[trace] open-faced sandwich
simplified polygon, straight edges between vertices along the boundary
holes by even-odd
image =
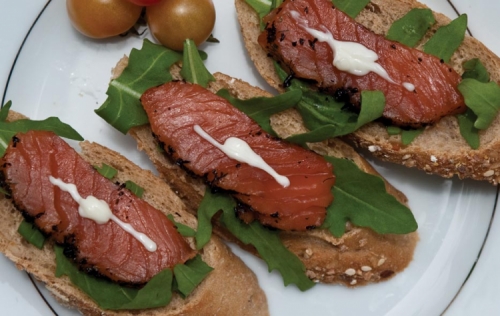
[[[279,91],[300,90],[304,92],[304,98],[297,107],[308,129],[306,133],[292,136],[297,140],[308,142],[348,135],[350,140],[382,159],[447,177],[473,178],[497,184],[500,178],[500,131],[500,86],[500,59],[477,40],[465,34],[467,27],[467,16],[463,15],[452,21],[441,14],[432,11],[417,1],[381,0],[363,1],[299,0],[273,1],[267,4],[251,0],[236,0],[236,7],[246,48],[257,69],[265,80]]]
[[[19,269],[25,270],[42,282],[61,304],[78,310],[85,315],[238,315],[268,315],[267,300],[254,275],[239,258],[235,256],[221,240],[214,236],[208,239],[203,248],[196,249],[193,237],[197,225],[196,218],[188,212],[186,206],[168,186],[149,171],[141,169],[119,154],[95,143],[85,141],[80,144],[82,151],[78,152],[59,136],[81,140],[81,135],[54,117],[43,121],[31,121],[5,107],[1,110],[2,140],[0,231],[0,252],[14,262]]]
[[[379,176],[373,168],[348,145],[337,139],[303,146],[285,141],[282,138],[305,129],[297,115],[291,109],[300,99],[303,93],[295,91],[275,97],[240,80],[218,73],[213,76],[207,72],[194,45],[187,40],[183,56],[146,41],[140,50],[133,49],[128,58],[121,59],[114,71],[115,75],[108,88],[108,99],[96,112],[118,130],[129,133],[137,140],[139,149],[146,152],[164,179],[179,195],[199,221],[197,243],[213,231],[228,240],[234,241],[266,261],[270,270],[279,270],[286,284],[294,283],[301,291],[312,287],[315,282],[340,283],[352,286],[385,280],[406,268],[411,261],[418,238],[416,222],[406,204],[406,197]],[[133,121],[124,113],[133,113]]]

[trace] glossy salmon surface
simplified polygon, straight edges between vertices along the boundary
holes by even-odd
[[[101,175],[62,139],[51,132],[31,131],[24,134],[17,134],[11,142],[2,161],[3,186],[10,190],[14,204],[46,234],[65,247],[64,253],[85,271],[125,284],[143,284],[159,272],[178,263],[183,263],[194,256],[195,252],[177,231],[171,221],[162,213],[118,183],[114,183]],[[157,244],[157,250],[151,253],[134,237],[112,221],[99,225],[93,220],[80,216],[78,210],[79,205],[68,192],[63,191],[49,181],[49,176],[60,179],[65,182],[75,184],[80,195],[85,198],[91,195],[106,202],[114,215],[124,222],[129,224],[137,231],[145,234]]]
[[[209,185],[232,193],[236,199],[250,207],[255,218],[265,225],[285,230],[303,230],[321,225],[326,215],[326,208],[333,200],[331,189],[335,181],[332,165],[320,156],[313,152],[271,136],[262,130],[257,123],[233,106],[226,100],[197,85],[181,82],[172,82],[147,90],[142,96],[141,101],[147,113],[153,132],[171,158],[191,173],[204,178]],[[246,142],[254,152],[258,155],[279,174],[287,177],[290,181],[288,188],[280,184],[267,172],[229,157],[222,151],[197,133],[193,128],[197,125],[221,145],[230,137],[236,137]]]
[[[322,90],[333,95],[338,99],[359,107],[360,103],[360,90],[380,90],[386,95],[386,105],[383,116],[394,125],[416,127],[434,123],[444,116],[464,112],[466,108],[463,98],[457,88],[461,78],[453,69],[436,57],[387,39],[374,33],[334,7],[330,0],[287,0],[263,19],[267,26],[259,37],[259,44],[293,77],[311,80]],[[327,43],[310,34],[303,26],[331,34],[336,41],[358,43],[375,52],[378,57],[377,63],[388,73],[390,81],[374,72],[370,72],[364,75],[356,75],[339,69],[333,65],[335,52]],[[414,85],[414,89],[408,88],[408,84]]]

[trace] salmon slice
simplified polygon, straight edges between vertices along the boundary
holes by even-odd
[[[326,208],[333,200],[331,189],[335,181],[332,165],[316,153],[274,137],[263,131],[257,123],[233,106],[226,100],[197,85],[177,81],[147,90],[141,97],[141,101],[147,113],[153,132],[168,154],[180,165],[191,173],[204,178],[209,185],[232,193],[236,199],[250,207],[256,219],[265,225],[285,230],[303,230],[321,225],[326,215]],[[193,128],[198,125],[221,145],[230,137],[236,137],[246,142],[254,152],[258,155],[279,174],[288,178],[291,183],[287,188],[280,184],[267,172],[231,158],[200,135]]]
[[[137,197],[122,185],[112,182],[101,175],[62,139],[51,132],[39,131],[32,131],[16,135],[10,143],[2,162],[1,173],[5,179],[3,183],[10,191],[14,204],[27,218],[32,219],[38,228],[65,247],[64,253],[85,271],[95,275],[103,276],[123,284],[139,285],[146,282],[159,272],[194,257],[195,253],[166,216],[143,200]],[[113,214],[122,221],[131,225],[136,231],[146,234],[157,246],[157,250],[151,253],[134,237],[112,221],[100,225],[91,219],[84,218],[79,215],[77,202],[68,193],[63,191],[49,181],[49,176],[60,179],[65,182],[75,184],[80,195],[85,198],[91,195],[108,203]]]
[[[339,100],[344,101],[359,108],[360,102],[360,92],[364,90],[380,90],[386,95],[386,105],[383,116],[395,125],[417,127],[433,123],[445,116],[464,112],[466,108],[463,98],[457,88],[461,78],[452,68],[437,58],[423,52],[386,39],[382,36],[374,33],[334,7],[330,0],[288,0],[265,17],[266,28],[259,36],[259,43],[291,76],[314,81],[321,90],[333,95]],[[336,41],[356,42],[375,52],[378,56],[377,62],[389,75],[389,80],[374,72],[359,76],[338,69],[333,64],[335,53],[327,43],[320,41],[303,27],[305,25],[312,29],[331,34]]]

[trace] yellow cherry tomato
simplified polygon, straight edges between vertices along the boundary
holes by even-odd
[[[135,4],[129,1],[123,0],[66,0],[67,12],[74,27],[84,35],[94,38],[105,38],[115,36],[124,33],[134,26],[141,13],[142,7]]]
[[[168,48],[179,51],[183,50],[183,44],[186,39],[191,39],[198,45],[206,41],[212,32],[215,23],[216,15],[214,6],[212,0],[162,0],[157,4],[146,7],[146,17],[149,28],[152,34],[157,41]]]

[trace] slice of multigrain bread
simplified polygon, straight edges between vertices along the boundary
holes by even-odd
[[[384,160],[421,169],[428,173],[449,177],[456,175],[460,178],[470,178],[478,180],[486,180],[494,184],[500,182],[500,122],[500,115],[498,115],[490,127],[480,133],[480,147],[476,150],[471,149],[460,134],[456,118],[452,116],[446,117],[435,124],[430,126],[409,145],[403,146],[399,135],[391,137],[387,132],[385,126],[380,123],[370,123],[347,137],[359,146],[369,149],[374,155]],[[260,46],[257,41],[260,31],[258,14],[243,0],[235,0],[236,8],[241,29],[246,48],[252,61],[263,78],[272,86],[280,91],[284,91],[280,81],[274,70],[273,61]],[[412,8],[427,7],[417,1],[409,0],[372,0],[355,20],[378,34],[386,34],[393,22],[403,16]],[[500,58],[473,37],[466,36],[464,42],[454,54],[450,62],[451,66],[459,73],[463,73],[463,62],[478,57],[487,69],[493,81],[500,83]],[[449,23],[450,19],[440,13],[434,13],[437,22],[429,31],[417,48],[421,48],[438,27]]]
[[[405,235],[380,235],[369,229],[349,226],[345,234],[340,238],[335,238],[327,231],[323,229],[316,229],[305,232],[281,232],[280,237],[285,246],[298,256],[305,264],[308,276],[314,280],[326,283],[342,283],[349,286],[362,285],[387,279],[406,268],[412,259],[418,237],[417,232]],[[139,149],[145,151],[158,170],[160,174],[166,181],[183,200],[194,215],[204,195],[205,185],[201,179],[193,178],[158,150],[158,146],[153,137],[149,125],[131,129],[130,133],[137,141]],[[223,88],[228,89],[233,96],[242,99],[260,96],[272,96],[268,93],[247,83],[220,73],[215,73],[216,81],[210,84],[209,90],[215,92]],[[324,154],[351,159],[363,170],[373,174],[377,174],[375,170],[348,145],[339,140],[333,140],[323,143],[311,144],[311,148],[320,154]],[[304,129],[300,119],[294,111],[288,111],[272,117],[272,125],[279,136],[284,137]],[[402,193],[386,182],[387,190],[401,202],[406,203],[406,198]],[[237,242],[233,236],[220,226],[215,226],[215,232],[226,240]],[[125,65],[128,60],[124,57],[115,70],[115,77]],[[175,78],[181,78],[175,75],[179,69],[174,66],[172,70]],[[245,249],[255,253],[254,249],[244,246]]]
[[[0,195],[0,252],[13,261],[18,269],[26,271],[45,284],[47,288],[62,305],[77,309],[84,315],[160,315],[269,315],[266,296],[261,289],[253,272],[236,256],[228,248],[220,239],[214,236],[200,252],[203,260],[214,269],[207,277],[185,300],[175,293],[169,305],[165,307],[136,311],[114,311],[102,310],[84,293],[74,286],[66,276],[55,278],[56,265],[53,244],[49,242],[41,250],[30,244],[17,233],[17,229],[22,219],[21,213],[14,208],[12,200]],[[163,212],[174,216],[175,221],[196,229],[197,223],[196,218],[187,211],[184,204],[164,182],[149,171],[143,170],[119,154],[98,144],[85,141],[80,144],[82,149],[81,154],[89,163],[100,166],[105,163],[118,170],[116,181],[123,182],[131,180],[145,189],[143,199]],[[17,119],[22,117],[12,111],[8,119]],[[194,247],[193,239],[189,239],[190,244]]]

